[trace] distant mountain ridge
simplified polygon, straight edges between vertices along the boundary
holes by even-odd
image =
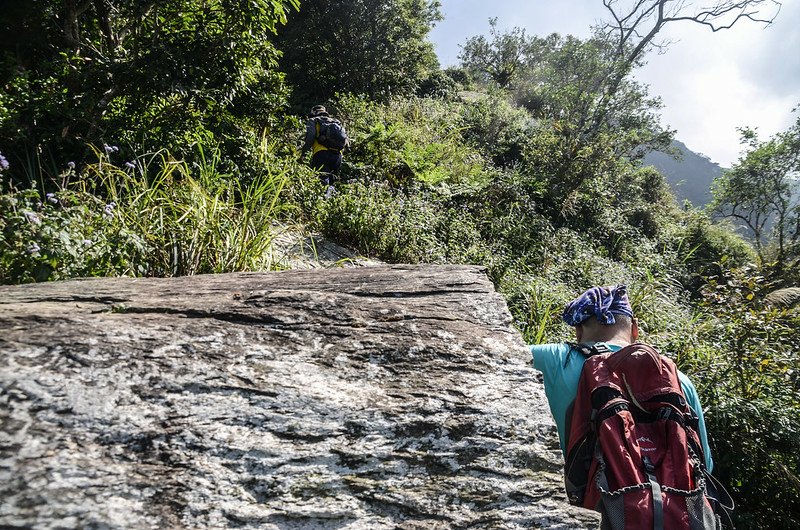
[[[703,207],[712,200],[711,185],[715,177],[720,175],[727,169],[721,167],[706,156],[693,151],[680,141],[674,140],[670,146],[680,151],[682,158],[676,159],[670,154],[654,151],[645,156],[643,164],[655,166],[664,175],[671,186],[679,201],[688,200],[696,207]]]

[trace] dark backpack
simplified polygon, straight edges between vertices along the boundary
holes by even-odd
[[[705,469],[704,457],[698,433],[698,418],[688,405],[679,381],[675,364],[648,345],[636,343],[614,352],[584,345],[572,346],[588,357],[583,367],[575,400],[567,416],[567,452],[565,464],[565,483],[570,503],[602,512],[604,529],[696,529],[721,528],[722,518],[730,525],[728,510],[734,507],[728,496],[720,501]]]
[[[328,117],[318,118],[319,131],[316,138],[319,143],[328,148],[342,151],[348,144],[348,137],[344,128],[339,121]]]

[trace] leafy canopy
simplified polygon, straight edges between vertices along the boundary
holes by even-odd
[[[304,106],[330,100],[335,93],[345,93],[365,95],[378,100],[385,100],[392,96],[407,95],[414,91],[425,78],[439,68],[433,47],[427,37],[435,22],[441,19],[440,4],[434,0],[344,0],[336,2],[325,0],[305,0],[299,12],[290,14],[287,25],[279,33],[277,44],[283,55],[281,66],[295,92],[294,100]]]
[[[177,153],[189,152],[192,143],[226,134],[233,136],[247,123],[254,107],[281,105],[281,78],[276,70],[278,53],[271,41],[279,25],[286,20],[287,10],[299,7],[299,0],[176,0],[118,1],[32,0],[0,13],[2,77],[0,82],[8,87],[0,98],[0,151],[17,156],[13,167],[28,170],[28,179],[42,171],[56,173],[41,154],[49,152],[51,166],[82,157],[87,143],[118,143],[122,141],[149,149],[167,148]],[[267,92],[272,98],[263,98],[260,93]]]

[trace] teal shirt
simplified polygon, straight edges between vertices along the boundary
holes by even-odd
[[[556,424],[562,453],[566,454],[565,441],[566,417],[567,409],[574,399],[577,391],[580,375],[585,358],[582,354],[570,348],[566,343],[530,345],[534,368],[542,372],[544,381],[545,393],[554,419]],[[710,473],[713,469],[713,461],[708,443],[702,408],[695,387],[686,375],[679,371],[678,374],[680,383],[688,403],[699,418],[699,435],[705,456],[706,466]],[[622,347],[612,344],[606,344],[613,351],[618,351]]]

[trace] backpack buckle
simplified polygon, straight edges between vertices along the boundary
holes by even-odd
[[[655,468],[652,462],[648,456],[644,456],[643,459],[644,466],[646,471],[648,475],[652,474],[655,472]]]

